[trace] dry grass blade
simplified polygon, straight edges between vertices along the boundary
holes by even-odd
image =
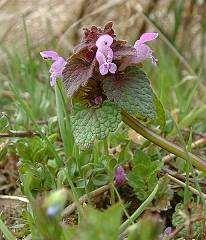
[[[30,137],[41,136],[41,134],[36,132],[30,131],[10,131],[12,130],[9,131],[4,133],[0,133],[0,138],[15,137],[20,137],[22,138],[26,137]]]
[[[110,186],[109,185],[105,185],[93,191],[89,194],[89,196],[86,194],[81,197],[80,197],[79,201],[81,204],[87,201],[88,199],[88,197],[93,198],[94,198],[104,193],[110,189]],[[71,215],[75,210],[77,207],[75,203],[72,203],[72,204],[65,208],[61,215],[62,215],[62,217]]]
[[[199,216],[192,219],[189,220],[191,221],[187,221],[182,225],[171,233],[166,239],[166,240],[170,240],[175,238],[178,234],[184,227],[190,225],[188,224],[193,224],[193,223],[205,220],[205,217]]]
[[[58,45],[60,45],[62,40],[64,39],[66,34],[72,29],[82,22],[83,21],[90,17],[98,14],[102,12],[108,10],[106,9],[110,9],[118,5],[122,4],[127,1],[125,0],[112,0],[114,1],[109,1],[109,2],[101,6],[89,14],[86,15],[76,21],[64,31],[58,42]]]
[[[186,184],[183,182],[174,177],[169,174],[166,174],[167,177],[175,183],[182,187],[186,187]],[[188,186],[189,190],[193,193],[204,198],[206,201],[206,194],[203,193],[198,191],[198,190],[190,186]]]
[[[27,198],[18,196],[3,195],[0,195],[0,199],[12,200],[16,201],[20,201],[25,203],[29,203],[29,200]]]

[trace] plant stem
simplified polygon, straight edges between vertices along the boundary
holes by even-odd
[[[37,132],[29,131],[17,131],[9,130],[9,131],[2,133],[0,133],[0,138],[3,138],[16,137],[20,138],[29,137],[41,136],[41,134]]]
[[[122,118],[123,122],[129,126],[138,133],[150,141],[166,150],[171,153],[175,154],[176,156],[181,158],[187,161],[188,159],[188,155],[191,160],[192,164],[199,170],[206,172],[206,162],[192,153],[188,153],[182,148],[158,135],[148,128],[142,124],[136,119],[127,113],[128,112],[123,111],[122,114]]]
[[[152,192],[148,197],[140,206],[131,216],[129,220],[128,218],[120,227],[120,233],[124,232],[127,228],[130,225],[131,221],[135,221],[146,208],[152,201],[154,198],[158,190],[158,184],[157,184]]]
[[[114,189],[117,196],[119,200],[119,202],[123,210],[125,215],[126,215],[127,219],[129,219],[130,220],[130,224],[134,224],[134,220],[133,222],[130,218],[130,216],[128,212],[127,211],[126,207],[125,207],[120,195],[114,184],[111,186],[113,186],[113,190]]]
[[[191,144],[191,148],[193,148],[191,149],[199,147],[206,144],[206,137],[202,137],[204,138],[201,138]],[[174,154],[171,153],[169,154],[164,157],[163,157],[162,161],[165,163],[169,162],[170,161],[176,157]]]

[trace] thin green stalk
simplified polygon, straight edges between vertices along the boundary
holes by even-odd
[[[121,206],[124,212],[124,213],[129,221],[130,221],[130,224],[134,224],[134,220],[133,222],[130,218],[130,216],[125,207],[120,195],[117,189],[114,184],[112,184],[113,188],[114,189],[117,196],[119,200]]]
[[[130,115],[126,112],[122,112],[122,118],[125,124],[129,126],[138,133],[150,141],[164,149],[171,153],[175,154],[176,156],[181,158],[187,161],[188,159],[188,155],[191,160],[191,162],[198,170],[206,172],[206,162],[200,158],[193,154],[189,152],[188,153],[182,148],[158,135],[148,128],[142,124],[136,119]]]
[[[157,184],[152,192],[148,197],[140,206],[131,216],[129,220],[128,218],[120,227],[120,233],[124,232],[130,224],[131,221],[135,221],[146,208],[152,201],[154,198],[158,190],[158,186],[160,185]]]
[[[71,190],[71,191],[73,195],[74,201],[76,205],[80,215],[83,215],[83,209],[79,200],[77,192],[72,180],[68,169],[66,173],[67,179],[68,180]]]
[[[23,28],[25,36],[26,44],[27,53],[29,58],[30,63],[32,61],[31,50],[30,41],[28,32],[26,24],[25,16],[22,16],[23,24]]]
[[[87,180],[87,176],[86,178],[84,171],[83,173],[83,177],[85,184],[85,189],[84,187],[85,191],[85,192],[88,197],[88,205],[92,206],[92,202],[90,194],[88,187]],[[90,177],[89,180],[90,182]]]
[[[4,235],[5,239],[8,240],[16,240],[16,239],[8,228],[4,223],[1,218],[0,216],[0,229]]]
[[[64,95],[61,82],[59,81],[57,81],[57,83],[55,87],[56,105],[57,114],[59,127],[64,147],[64,150],[67,157],[68,158],[72,156],[74,143],[73,141],[73,137],[71,129],[70,119],[66,108],[66,103],[64,97]]]
[[[109,201],[111,201],[111,205],[114,205],[115,203],[115,193],[114,195],[115,191],[114,193],[113,183],[113,179],[112,178],[109,185],[110,187],[111,200]]]

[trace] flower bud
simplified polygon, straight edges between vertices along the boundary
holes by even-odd
[[[54,217],[60,213],[63,209],[67,199],[68,193],[66,189],[61,189],[54,192],[51,192],[49,196],[45,199],[44,204],[44,206],[46,210],[46,214],[50,217]]]
[[[117,167],[115,175],[115,184],[118,186],[120,186],[124,184],[126,180],[126,175],[123,167],[122,166],[118,166],[120,167]]]

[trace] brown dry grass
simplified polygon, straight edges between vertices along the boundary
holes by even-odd
[[[101,25],[110,20],[114,21],[116,30],[123,39],[130,39],[135,40],[140,33],[146,31],[147,29],[154,30],[152,26],[145,21],[137,10],[140,5],[146,15],[151,17],[160,27],[163,32],[168,36],[172,36],[173,27],[175,18],[173,8],[180,1],[168,0],[79,0],[0,0],[0,46],[9,47],[13,46],[20,47],[23,51],[25,48],[25,36],[23,24],[23,15],[32,41],[32,46],[39,49],[44,45],[52,40],[56,40],[60,49],[66,49],[70,51],[72,47],[79,39],[82,26],[94,24]],[[187,0],[184,5],[182,25],[178,32],[178,45],[184,49],[185,41],[189,44],[194,51],[201,45],[201,38],[197,37],[201,30],[201,24],[205,17],[206,7],[204,2]]]
[[[160,31],[169,39],[174,41],[174,26],[176,21],[175,13],[175,9],[181,0],[87,0],[0,0],[0,60],[5,57],[4,52],[5,47],[8,48],[15,47],[24,51],[26,48],[25,33],[23,19],[24,18],[31,41],[32,47],[38,50],[45,49],[46,46],[51,46],[51,41],[55,40],[58,44],[58,51],[62,54],[71,52],[73,47],[79,40],[83,26],[102,25],[107,22],[112,20],[115,24],[115,30],[122,39],[130,40],[134,41],[142,32],[151,30]],[[201,60],[206,49],[205,38],[202,31],[204,22],[206,22],[206,4],[204,0],[196,0],[198,1],[187,0],[185,2],[180,26],[175,37],[175,44],[177,47],[186,58],[189,63],[194,56]],[[155,23],[155,26],[149,22],[142,16],[141,11]]]

